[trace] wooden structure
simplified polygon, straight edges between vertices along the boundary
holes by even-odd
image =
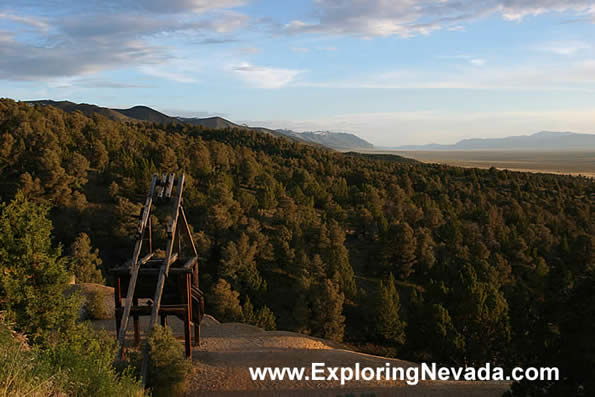
[[[136,232],[136,241],[132,257],[125,265],[112,270],[115,277],[114,293],[115,297],[116,327],[120,347],[116,359],[121,359],[125,351],[125,342],[129,319],[132,314],[134,325],[134,340],[136,345],[140,344],[139,316],[150,315],[150,319],[148,333],[152,332],[159,315],[163,326],[167,323],[167,316],[173,315],[184,321],[185,345],[185,355],[191,358],[191,327],[194,326],[194,343],[200,344],[200,322],[204,314],[204,301],[203,294],[198,287],[198,255],[182,204],[182,196],[184,185],[184,174],[180,175],[174,188],[175,174],[165,175],[161,177],[153,176]],[[165,257],[157,257],[153,249],[151,212],[154,202],[172,205],[171,218],[167,226],[167,243],[165,249]],[[141,375],[144,385],[148,371],[148,346],[145,346]],[[191,256],[182,257],[182,239],[187,241],[186,247],[190,248]],[[144,244],[147,248],[145,255],[141,257]]]

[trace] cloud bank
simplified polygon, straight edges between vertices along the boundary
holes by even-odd
[[[461,24],[470,21],[496,14],[507,20],[519,21],[526,17],[553,12],[573,12],[578,16],[591,18],[591,22],[595,16],[595,8],[592,1],[576,0],[442,0],[314,0],[313,22],[296,19],[285,25],[285,31],[292,34],[303,33],[315,33],[360,36],[364,37],[391,36],[409,37],[429,33],[439,29],[462,30]]]
[[[230,9],[246,3],[239,0],[219,0],[215,2],[207,0],[145,0],[115,1],[111,0],[84,2],[69,0],[22,1],[11,5],[0,5],[0,79],[31,81],[58,79],[62,77],[83,76],[111,69],[141,66],[152,74],[168,76],[159,65],[167,65],[172,55],[172,50],[182,41],[206,42],[243,28],[250,18]],[[180,81],[178,70],[170,74]]]

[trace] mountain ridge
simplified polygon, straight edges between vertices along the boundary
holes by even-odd
[[[282,134],[293,137],[308,142],[338,149],[373,149],[375,146],[354,134],[343,132],[319,131],[310,131],[300,132],[284,129],[278,129],[277,131]]]
[[[471,138],[461,140],[454,144],[446,145],[437,144],[433,143],[425,145],[406,145],[393,148],[397,150],[506,150],[553,150],[576,149],[595,149],[595,134],[588,134],[571,132],[542,131],[530,135],[512,136],[501,138]]]
[[[82,103],[78,104],[70,101],[57,101],[44,99],[42,100],[24,101],[32,105],[53,106],[68,112],[79,111],[88,116],[95,114],[100,114],[110,119],[119,121],[130,120],[168,124],[176,124],[180,123],[212,129],[222,129],[233,128],[250,130],[279,137],[284,137],[291,140],[307,144],[322,146],[333,149],[372,149],[373,145],[351,133],[323,131],[311,132],[297,132],[281,129],[277,130],[261,127],[254,127],[238,124],[218,116],[203,118],[190,117],[170,116],[144,105],[137,105],[127,109],[108,108],[90,104]]]

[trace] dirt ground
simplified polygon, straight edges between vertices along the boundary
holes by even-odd
[[[201,325],[201,345],[193,347],[193,368],[188,380],[187,396],[222,396],[226,397],[259,396],[305,396],[309,397],[328,396],[378,397],[383,396],[409,396],[432,397],[437,396],[500,397],[508,388],[508,384],[500,382],[422,382],[414,386],[398,381],[350,382],[342,387],[338,381],[251,381],[249,367],[306,367],[308,375],[312,362],[323,363],[329,367],[354,367],[357,362],[362,367],[385,367],[387,362],[393,367],[408,368],[417,364],[409,362],[370,355],[348,350],[336,343],[291,332],[277,331],[266,331],[253,326],[237,323],[220,323],[210,316],[206,316]],[[168,318],[168,323],[179,340],[183,340],[182,322],[175,318]],[[93,322],[96,329],[104,329],[115,334],[115,321],[110,319]],[[140,330],[146,330],[148,323],[148,317],[142,317]],[[132,325],[129,334],[132,339]]]

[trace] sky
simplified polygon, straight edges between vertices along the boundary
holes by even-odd
[[[236,122],[272,128],[352,132],[378,146],[455,142],[469,137],[498,137],[529,134],[544,130],[595,133],[595,2],[589,0],[242,0],[21,0],[0,2],[0,96],[21,100],[49,99],[91,103],[118,109],[142,104],[171,115],[191,117],[221,116]]]

